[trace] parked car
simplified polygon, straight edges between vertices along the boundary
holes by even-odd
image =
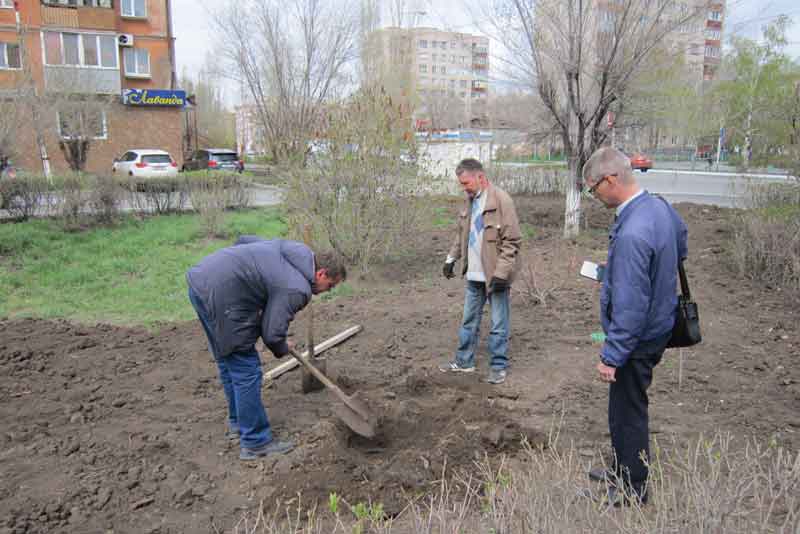
[[[239,172],[244,171],[244,162],[238,155],[236,151],[227,149],[202,149],[197,151],[184,161],[183,171],[202,170],[225,170]]]
[[[653,167],[653,160],[647,156],[641,153],[637,153],[630,156],[631,166],[634,170],[638,169],[645,172]]]
[[[122,174],[133,177],[151,178],[172,177],[177,176],[178,168],[177,164],[168,152],[162,150],[152,149],[134,149],[126,152],[119,158],[114,160],[112,167],[112,172],[116,174]]]
[[[7,156],[2,156],[4,157],[0,157],[0,178],[16,178],[17,173],[15,168],[12,163]]]

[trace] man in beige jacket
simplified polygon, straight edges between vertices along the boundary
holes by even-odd
[[[492,384],[502,384],[506,378],[508,363],[507,350],[510,327],[510,312],[509,291],[517,268],[521,239],[519,224],[512,199],[506,192],[492,185],[487,178],[480,162],[470,158],[460,162],[456,169],[458,180],[467,197],[459,216],[457,233],[443,268],[443,274],[448,279],[454,277],[455,261],[463,257],[462,276],[466,277],[465,301],[462,325],[459,331],[459,344],[455,359],[440,367],[441,372],[460,372],[469,373],[475,371],[475,350],[478,344],[482,311],[486,300],[490,300],[491,318],[491,329],[488,340],[489,349],[491,353],[490,372],[487,381]]]

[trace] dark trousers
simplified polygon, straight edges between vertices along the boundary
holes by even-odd
[[[245,351],[235,352],[223,357],[218,354],[216,337],[205,305],[193,290],[189,288],[189,297],[207,336],[209,349],[216,362],[228,405],[229,430],[239,430],[241,447],[254,448],[264,445],[272,440],[271,427],[261,398],[262,384],[262,373],[260,357],[254,346]]]
[[[622,366],[617,369],[615,375],[616,382],[610,383],[608,420],[617,474],[627,487],[643,501],[647,501],[647,487],[648,469],[643,458],[649,463],[649,436],[648,401],[647,390],[651,384],[653,368],[659,363],[664,351],[663,346],[656,349],[636,353]]]

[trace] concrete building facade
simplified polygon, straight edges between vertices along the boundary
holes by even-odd
[[[418,129],[434,128],[440,129],[487,125],[489,120],[489,102],[491,87],[489,76],[489,41],[487,37],[423,27],[411,28],[390,27],[375,31],[370,36],[364,59],[366,80],[382,83],[413,103],[415,123]]]
[[[97,174],[108,174],[114,158],[133,148],[155,148],[167,150],[180,166],[182,162],[182,111],[187,96],[175,87],[175,67],[170,0],[0,0],[0,52],[5,51],[5,61],[0,61],[0,98],[17,99],[23,107],[34,98],[40,115],[38,133],[31,120],[22,121],[16,132],[13,161],[18,168],[41,172],[44,166],[41,145],[37,139],[42,139],[52,172],[67,170],[68,165],[59,146],[61,140],[71,138],[69,130],[79,124],[91,132],[85,170]]]

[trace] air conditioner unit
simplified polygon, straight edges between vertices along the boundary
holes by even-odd
[[[119,46],[124,47],[133,47],[134,43],[134,36],[131,34],[118,34],[118,42]]]

